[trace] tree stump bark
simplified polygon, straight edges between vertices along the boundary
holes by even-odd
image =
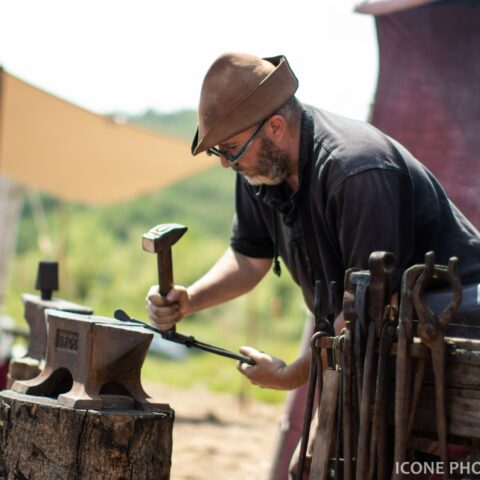
[[[124,409],[93,411],[57,406],[54,399],[21,394],[9,390],[0,393],[0,480],[73,480],[86,479],[125,480],[129,479],[156,480],[168,480],[170,475],[174,413],[168,406],[155,412]]]

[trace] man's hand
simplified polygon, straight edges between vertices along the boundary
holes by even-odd
[[[304,353],[293,362],[287,365],[284,361],[280,359],[259,351],[251,347],[244,346],[239,349],[241,353],[255,360],[256,365],[252,366],[244,363],[239,363],[236,368],[249,379],[254,384],[264,388],[269,388],[283,390],[290,390],[299,387],[308,381],[308,376],[310,365],[310,351]]]
[[[186,288],[181,286],[174,286],[164,299],[159,293],[158,285],[153,285],[149,290],[146,298],[148,314],[150,321],[160,330],[165,331],[170,329],[187,314],[189,307],[190,299]]]
[[[239,362],[236,368],[249,379],[253,385],[257,385],[263,388],[268,388],[284,390],[292,388],[289,384],[285,371],[287,367],[286,363],[280,359],[259,351],[251,347],[243,346],[238,350],[243,354],[256,361],[254,366]]]

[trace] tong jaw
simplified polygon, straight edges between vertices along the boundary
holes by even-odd
[[[433,341],[441,334],[443,339],[444,332],[461,303],[462,299],[462,287],[458,272],[458,257],[450,257],[447,268],[434,264],[434,252],[428,252],[425,257],[425,268],[418,278],[413,291],[413,300],[417,314],[419,318],[418,335],[426,345]],[[435,314],[425,300],[425,289],[433,280],[439,280],[443,282],[449,281],[452,289],[452,300],[448,306],[439,314]]]

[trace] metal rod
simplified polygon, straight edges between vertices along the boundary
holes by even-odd
[[[140,320],[131,318],[122,309],[117,309],[114,313],[114,318],[123,322],[133,323],[135,325],[152,331],[161,335],[166,340],[181,344],[189,348],[193,347],[228,358],[235,359],[243,363],[246,363],[250,365],[256,365],[256,362],[252,359],[246,356],[218,347],[198,341],[192,336],[186,336],[175,332],[166,336],[166,332],[159,329]]]

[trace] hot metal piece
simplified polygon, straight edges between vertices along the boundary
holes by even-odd
[[[12,390],[22,393],[40,396],[58,396],[57,404],[73,408],[98,410],[107,407],[106,401],[109,396],[114,395],[131,398],[137,409],[148,410],[163,409],[165,405],[152,402],[141,386],[140,379],[140,371],[153,335],[124,325],[116,320],[104,317],[79,315],[53,310],[45,310],[49,327],[45,367],[38,377],[25,381],[18,381],[13,384]]]

